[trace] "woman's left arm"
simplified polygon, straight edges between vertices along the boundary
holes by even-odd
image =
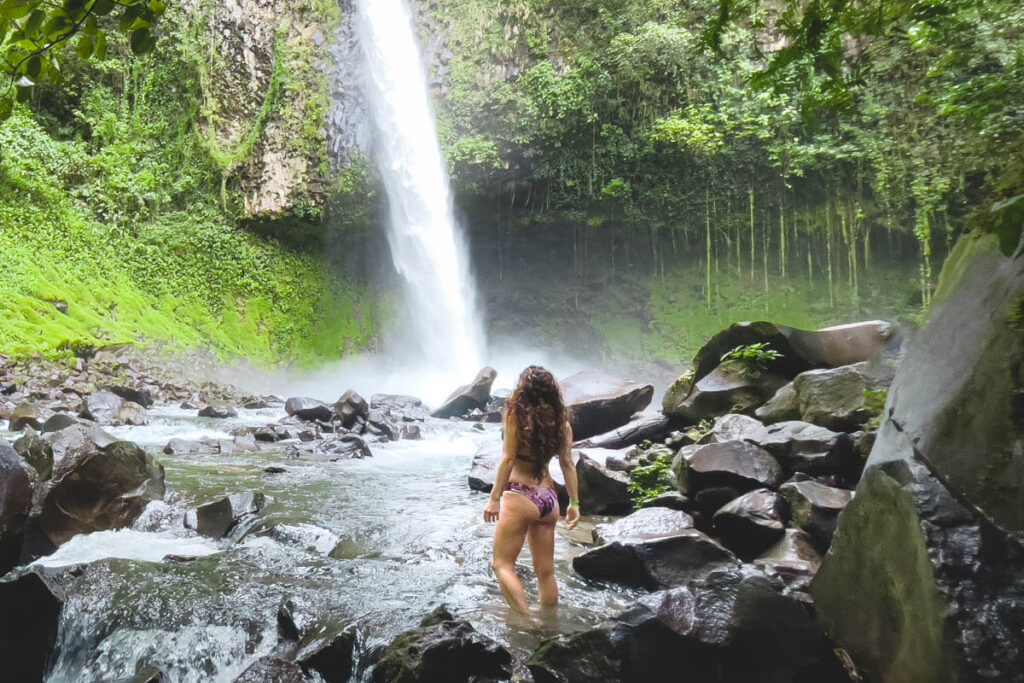
[[[484,518],[486,522],[493,522],[498,520],[501,496],[508,481],[513,467],[517,448],[517,431],[514,417],[506,416],[505,425],[505,433],[502,456],[498,466],[494,483],[488,502],[484,510]]]

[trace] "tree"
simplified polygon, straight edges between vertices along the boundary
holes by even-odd
[[[10,117],[15,101],[27,101],[36,83],[60,83],[63,79],[63,53],[73,42],[78,59],[105,59],[108,48],[107,31],[112,27],[126,35],[133,54],[139,55],[150,51],[155,44],[154,26],[168,4],[162,0],[0,0],[0,122]]]

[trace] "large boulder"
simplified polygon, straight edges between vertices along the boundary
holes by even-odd
[[[886,321],[873,320],[846,324],[810,331],[791,329],[788,335],[788,341],[793,350],[811,364],[817,366],[837,367],[875,359],[884,354],[897,352],[901,339],[896,326]]]
[[[619,449],[649,441],[653,442],[660,441],[668,437],[675,428],[676,424],[673,420],[663,414],[645,414],[616,429],[578,441],[576,445],[582,447],[591,447],[611,449]]]
[[[784,584],[748,567],[721,567],[685,585],[646,596],[609,623],[586,632],[559,636],[542,642],[526,664],[538,683],[565,681],[587,683],[614,681],[665,683],[677,681],[699,681],[789,683],[844,683],[849,680],[831,645],[803,602],[785,593]]]
[[[599,543],[628,540],[643,540],[676,535],[693,527],[693,518],[685,512],[664,507],[651,507],[636,511],[616,521],[597,525],[594,534]]]
[[[959,277],[948,299],[932,308],[930,322],[913,337],[890,389],[881,427],[856,495],[841,515],[831,548],[811,587],[822,624],[871,680],[911,681],[1020,680],[1024,665],[1021,631],[1024,621],[1024,455],[1024,249],[1008,259],[973,236],[965,238],[949,258],[943,277]]]
[[[645,540],[628,540],[616,541],[590,550],[573,558],[573,567],[577,573],[588,579],[621,583],[654,590],[683,585],[689,581],[701,578],[717,568],[735,565],[738,561],[732,553],[699,531],[693,530],[683,530],[675,535]]]
[[[127,400],[110,391],[101,390],[89,396],[84,403],[80,412],[81,417],[87,418],[102,426],[109,426],[132,425],[141,426],[147,424],[148,420],[145,409],[140,405]]]
[[[432,416],[439,418],[461,417],[471,410],[485,408],[490,398],[490,391],[498,372],[489,366],[481,369],[472,383],[458,388],[444,401],[440,407],[433,411]]]
[[[419,627],[399,634],[383,651],[370,676],[372,683],[431,683],[443,681],[505,680],[511,677],[510,667],[512,660],[510,653],[498,643],[478,632],[466,621],[457,619],[441,608],[423,620]]]
[[[147,409],[153,406],[154,402],[152,395],[149,391],[129,386],[108,384],[98,387],[102,390],[108,391],[117,395],[128,401],[133,402]]]
[[[33,491],[34,472],[15,450],[6,441],[0,440],[0,577],[17,564],[21,551],[24,526],[30,510]]]
[[[197,507],[186,514],[184,521],[185,527],[195,529],[199,534],[214,538],[224,538],[237,529],[241,530],[266,507],[266,497],[261,492],[244,492],[229,495],[217,500]]]
[[[0,580],[0,656],[3,662],[3,680],[15,682],[42,681],[45,677],[46,665],[56,641],[64,599],[63,589],[44,570],[35,569],[23,573],[15,572]]]
[[[764,344],[769,348],[779,353],[780,357],[768,364],[765,369],[770,374],[791,378],[813,365],[797,353],[789,343],[788,336],[792,333],[793,329],[763,321],[736,323],[713,336],[699,349],[692,362],[691,381],[695,382],[709,374],[719,365],[723,356],[737,347],[755,344]]]
[[[468,477],[469,489],[488,493],[492,490],[498,464],[502,456],[503,442],[496,440],[481,444],[474,456]]]
[[[893,369],[882,363],[871,366],[865,363],[836,368],[812,370],[802,373],[795,378],[793,384],[798,397],[802,419],[834,430],[845,431],[854,431],[865,424],[873,415],[866,392],[884,389],[891,383]]]
[[[695,500],[703,508],[698,498],[700,494],[713,489],[725,489],[735,492],[729,499],[756,488],[777,488],[783,479],[783,470],[777,461],[765,450],[753,444],[743,441],[730,441],[697,447],[687,460],[685,451],[680,451],[673,465],[679,491]]]
[[[116,442],[116,438],[94,425],[76,424],[56,432],[46,434],[42,438],[49,446],[52,457],[53,477],[64,477],[82,458],[91,457]]]
[[[798,420],[801,416],[800,401],[793,382],[789,382],[781,387],[768,401],[754,411],[754,415],[766,425],[789,420]]]
[[[286,399],[285,408],[287,414],[306,421],[319,421],[326,422],[330,420],[333,414],[331,408],[322,402],[308,397],[294,397]]]
[[[40,430],[50,413],[37,404],[32,402],[26,402],[20,404],[11,412],[9,420],[9,427],[10,431],[21,431],[28,427],[38,430]]]
[[[336,418],[341,422],[343,427],[348,428],[352,428],[359,419],[366,420],[369,416],[369,405],[365,399],[355,390],[349,389],[336,401],[333,407],[333,411]],[[380,420],[386,420],[386,416],[381,411]],[[393,438],[392,434],[389,438]]]
[[[852,438],[846,433],[833,431],[804,421],[792,420],[769,425],[760,437],[752,441],[773,455],[788,473],[800,472],[816,476],[836,475],[845,483],[852,485],[859,479],[864,460],[856,450]]]
[[[398,423],[405,422],[421,422],[430,416],[430,411],[419,398],[404,395],[382,394],[372,394],[370,400],[369,410],[381,410],[390,421]]]
[[[24,436],[14,442],[13,447],[22,458],[34,469],[40,480],[45,480],[50,478],[53,468],[53,450],[50,444],[31,428],[26,428]]]
[[[757,489],[731,501],[718,510],[713,516],[715,532],[725,545],[741,558],[750,559],[760,554],[782,538],[785,531],[778,494],[767,489]]]
[[[663,410],[666,415],[691,423],[697,423],[705,419],[713,418],[729,413],[751,414],[774,395],[787,381],[787,377],[767,371],[753,370],[738,361],[727,361],[721,363],[705,376],[691,381],[679,380],[669,388],[663,400]]]
[[[42,433],[46,433],[55,432],[73,425],[78,422],[73,416],[66,413],[56,413],[47,419],[39,430]]]
[[[33,517],[41,536],[42,545],[33,545],[33,551],[44,550],[47,541],[51,551],[77,534],[125,527],[132,524],[149,502],[162,499],[165,491],[164,470],[147,452],[132,442],[118,441],[97,450],[84,449],[66,453],[55,465],[52,480],[45,483],[37,493],[33,505]]]
[[[627,424],[632,416],[648,406],[653,396],[653,385],[637,383],[617,378],[592,368],[575,374],[561,381],[565,402],[570,411],[574,439],[580,440],[604,433]]]
[[[579,452],[576,467],[579,489],[581,514],[624,514],[632,510],[632,498],[629,492],[630,478],[623,473],[610,470],[583,452]]]
[[[835,531],[838,516],[853,498],[853,491],[831,487],[811,480],[785,483],[778,491],[787,503],[788,511],[787,517],[790,524],[807,532],[816,542],[820,549],[827,548]]]

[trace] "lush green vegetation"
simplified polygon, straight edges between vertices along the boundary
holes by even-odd
[[[231,136],[218,135],[215,128],[227,108],[211,81],[218,65],[182,10],[172,7],[163,25],[170,33],[149,57],[132,59],[130,39],[111,35],[109,53],[86,60],[67,57],[63,85],[39,85],[0,127],[0,250],[4,267],[0,272],[0,297],[5,301],[0,352],[57,354],[66,349],[130,341],[176,349],[201,347],[263,361],[336,358],[347,350],[364,348],[378,329],[376,296],[330,272],[324,263],[320,225],[300,247],[238,227],[243,208],[243,170],[270,117],[287,133],[289,122],[308,128],[307,115],[322,121],[326,86],[311,79],[317,74],[304,54],[278,36],[273,73],[253,128]],[[291,144],[308,144],[311,158],[323,157],[322,139],[312,142],[308,136],[288,136]],[[304,227],[300,216],[279,218],[271,235]],[[303,109],[295,110],[296,93],[322,93],[302,100]]]

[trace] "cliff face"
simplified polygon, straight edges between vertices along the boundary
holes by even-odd
[[[326,0],[225,0],[184,0],[176,28],[191,45],[184,55],[193,61],[199,73],[202,92],[199,128],[227,184],[239,192],[242,219],[271,218],[287,213],[307,215],[320,209],[327,199],[329,179],[325,125],[328,108],[328,43],[341,14],[336,5]]]

